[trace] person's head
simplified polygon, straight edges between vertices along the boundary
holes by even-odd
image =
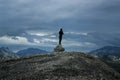
[[[62,28],[59,30],[62,31]]]

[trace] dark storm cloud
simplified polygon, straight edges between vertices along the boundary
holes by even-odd
[[[119,16],[120,12],[120,1],[118,0],[113,0],[115,1],[111,0],[105,0],[104,2],[91,9],[89,9],[86,13],[82,15],[84,17],[79,16],[77,21],[78,21],[76,25],[78,26],[79,24],[80,28],[78,29],[88,30],[88,31],[92,30],[90,31],[106,32],[106,30],[109,32],[119,32],[120,30],[120,26],[119,28],[120,24],[120,14]]]
[[[73,46],[76,50],[75,45],[77,45],[78,47],[77,46],[78,50],[80,46],[84,45],[86,46],[80,48],[82,49],[86,49],[86,48],[84,48],[89,45],[90,45],[94,47],[108,45],[115,45],[119,46],[119,42],[120,38],[118,36],[120,35],[116,35],[120,30],[120,4],[119,6],[120,2],[119,0],[96,0],[98,1],[92,0],[76,0],[72,1],[66,0],[51,0],[47,1],[43,0],[35,0],[37,1],[31,0],[0,0],[0,33],[1,39],[2,41],[6,39],[12,40],[8,37],[2,37],[5,36],[20,36],[19,41],[25,40],[27,44],[26,43],[26,47],[29,42],[29,44],[33,43],[36,47],[35,41],[37,43],[42,40],[44,42],[45,39],[47,43],[55,45],[56,41],[57,38],[53,36],[57,36],[59,28],[63,28],[65,32],[70,32],[63,37],[65,38],[64,44],[68,44],[71,42],[75,43],[70,45],[68,46]],[[39,35],[45,35],[41,32],[48,34],[51,32],[54,34],[47,35],[40,37],[41,36],[30,35],[30,31],[33,32],[40,32]],[[76,33],[88,33],[88,35],[78,34]],[[73,33],[71,35],[71,32],[75,32]],[[90,47],[87,48],[87,49],[90,49]],[[28,42],[26,40],[27,38]],[[70,40],[69,41],[69,42],[66,41]],[[44,44],[40,44],[43,45],[45,45]],[[52,37],[49,36],[51,35]]]
[[[18,32],[18,33],[22,33],[27,30],[32,29],[36,30],[40,29],[44,27],[46,29],[53,29],[60,26],[64,27],[65,29],[78,30],[78,29],[82,31],[84,30],[85,31],[103,31],[109,28],[109,31],[113,30],[115,31],[119,29],[120,24],[119,19],[120,7],[119,5],[120,1],[116,0],[102,0],[96,1],[90,0],[84,1],[80,0],[76,0],[76,3],[72,4],[73,1],[71,1],[71,2],[67,0],[65,1],[59,1],[51,0],[47,2],[48,1],[39,0],[41,1],[25,0],[27,1],[20,0],[16,1],[14,0],[10,0],[12,1],[6,0],[4,1],[2,0],[0,9],[1,11],[1,19],[0,21],[2,30],[1,33],[4,32],[5,29],[3,28],[8,28],[8,31],[5,32],[11,33],[12,32],[16,34]],[[21,31],[18,31],[19,29]],[[105,28],[104,30],[102,29]],[[63,3],[65,4],[62,4]]]

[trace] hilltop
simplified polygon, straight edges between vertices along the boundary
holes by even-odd
[[[28,57],[17,59],[9,60],[1,62],[0,63],[0,79],[5,80],[120,80],[120,74],[113,69],[111,68],[103,62],[98,59],[94,57],[83,53],[77,52],[65,52],[61,54],[43,54],[35,56]]]

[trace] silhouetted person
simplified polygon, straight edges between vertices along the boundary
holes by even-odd
[[[64,35],[62,28],[61,28],[59,32],[59,45],[61,45],[62,37],[63,33]]]

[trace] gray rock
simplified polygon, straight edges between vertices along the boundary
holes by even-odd
[[[63,46],[62,45],[58,45],[54,48],[54,52],[64,52],[65,50]]]

